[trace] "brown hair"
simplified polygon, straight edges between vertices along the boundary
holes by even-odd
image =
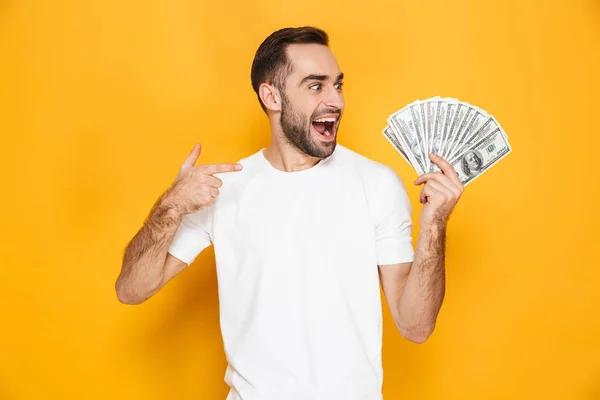
[[[252,64],[251,73],[251,80],[252,86],[257,95],[262,108],[266,109],[260,98],[259,94],[259,88],[262,83],[266,82],[273,85],[279,90],[283,90],[286,78],[291,72],[292,67],[286,55],[286,49],[289,44],[319,44],[327,46],[329,41],[327,33],[322,30],[315,27],[306,26],[295,28],[283,28],[273,33],[265,39],[259,47],[256,53]]]

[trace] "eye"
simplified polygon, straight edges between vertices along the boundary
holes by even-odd
[[[319,83],[312,85],[308,88],[314,91],[319,91],[321,88],[321,84]]]
[[[341,82],[339,82],[334,85],[337,90],[341,90],[343,86],[343,83]]]

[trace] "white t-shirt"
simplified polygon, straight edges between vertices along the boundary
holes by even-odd
[[[378,266],[413,261],[411,206],[402,182],[392,168],[371,160],[338,144],[333,154],[309,169],[295,172],[284,172],[273,167],[260,151],[240,161],[243,171],[218,175],[223,182],[219,197],[212,207],[185,216],[168,251],[177,258],[189,264],[210,244],[214,245],[217,271],[221,329],[228,366],[224,380],[231,388],[226,400],[380,400],[383,376],[381,357],[382,337],[382,313]]]

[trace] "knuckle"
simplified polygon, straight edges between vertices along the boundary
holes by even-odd
[[[180,178],[182,178],[188,175],[189,173],[187,169],[181,168],[178,171],[177,177]]]

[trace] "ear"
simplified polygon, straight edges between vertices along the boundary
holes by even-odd
[[[259,88],[259,94],[260,98],[267,110],[274,111],[281,111],[281,98],[278,89],[271,85],[266,83],[262,83]]]

